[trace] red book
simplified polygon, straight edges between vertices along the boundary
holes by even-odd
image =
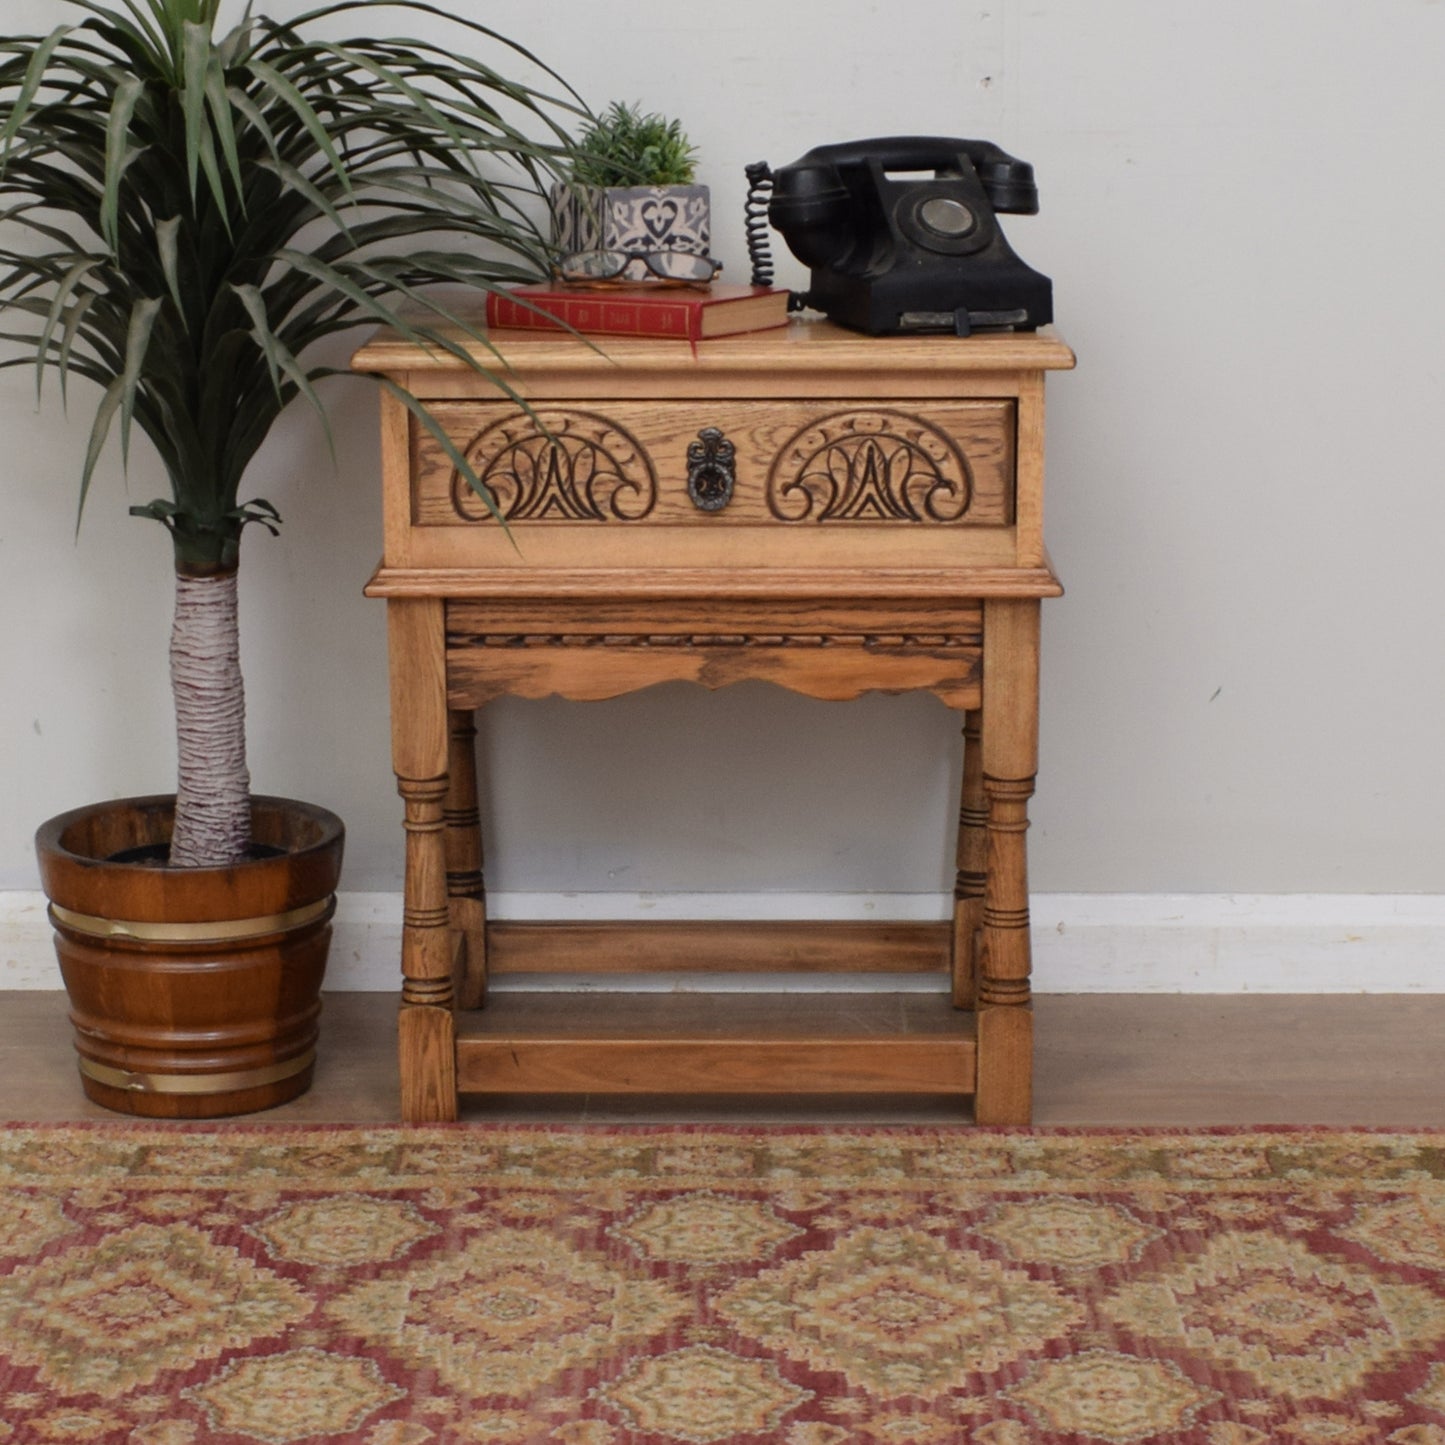
[[[529,285],[487,294],[486,318],[490,327],[562,330],[565,324],[580,333],[672,338],[694,341],[780,326],[786,323],[788,294],[785,290],[715,282],[704,290],[641,285],[587,288]]]

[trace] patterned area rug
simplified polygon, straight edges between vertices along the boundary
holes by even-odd
[[[992,1131],[913,1129],[133,1127],[12,1128],[0,1135],[0,1441],[110,1445],[552,1445],[760,1445],[1079,1445],[1384,1445],[1445,1445],[1445,1133]]]

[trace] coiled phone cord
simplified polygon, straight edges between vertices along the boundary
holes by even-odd
[[[768,206],[773,186],[773,176],[768,163],[762,161],[745,166],[748,190],[745,206],[745,238],[751,264],[750,285],[772,287],[774,272],[770,241],[770,227],[768,219]],[[803,310],[809,304],[807,293],[788,291],[788,312]]]
[[[767,162],[761,161],[745,166],[748,191],[745,206],[745,236],[752,269],[751,284],[755,286],[769,286],[773,285],[774,271],[769,239],[769,226],[767,218],[768,201],[773,187],[772,172]]]

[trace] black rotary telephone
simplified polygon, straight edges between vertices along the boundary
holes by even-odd
[[[772,272],[763,215],[782,234],[793,254],[812,269],[810,289],[794,302],[817,309],[841,325],[875,335],[940,331],[963,335],[980,330],[1031,330],[1052,320],[1052,282],[1022,262],[1007,243],[995,213],[1035,214],[1039,206],[1032,166],[983,141],[936,137],[891,137],[818,147],[773,173],[765,163],[749,166],[747,234],[755,284],[771,285]]]

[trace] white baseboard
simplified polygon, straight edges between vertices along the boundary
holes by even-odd
[[[1032,900],[1035,991],[1042,993],[1119,992],[1224,993],[1445,992],[1445,895],[1247,895],[1035,894]],[[495,919],[703,919],[936,920],[946,917],[947,901],[934,895],[680,895],[500,893],[488,898]],[[401,908],[400,894],[350,892],[339,898],[327,987],[339,990],[387,990],[397,987]],[[59,989],[61,985],[41,893],[0,890],[0,989]],[[937,987],[934,977],[887,979],[781,975],[769,981],[775,987]],[[636,987],[637,978],[549,979],[550,987]],[[649,984],[659,988],[696,987],[700,977],[670,974]],[[756,976],[738,986],[760,987]]]

